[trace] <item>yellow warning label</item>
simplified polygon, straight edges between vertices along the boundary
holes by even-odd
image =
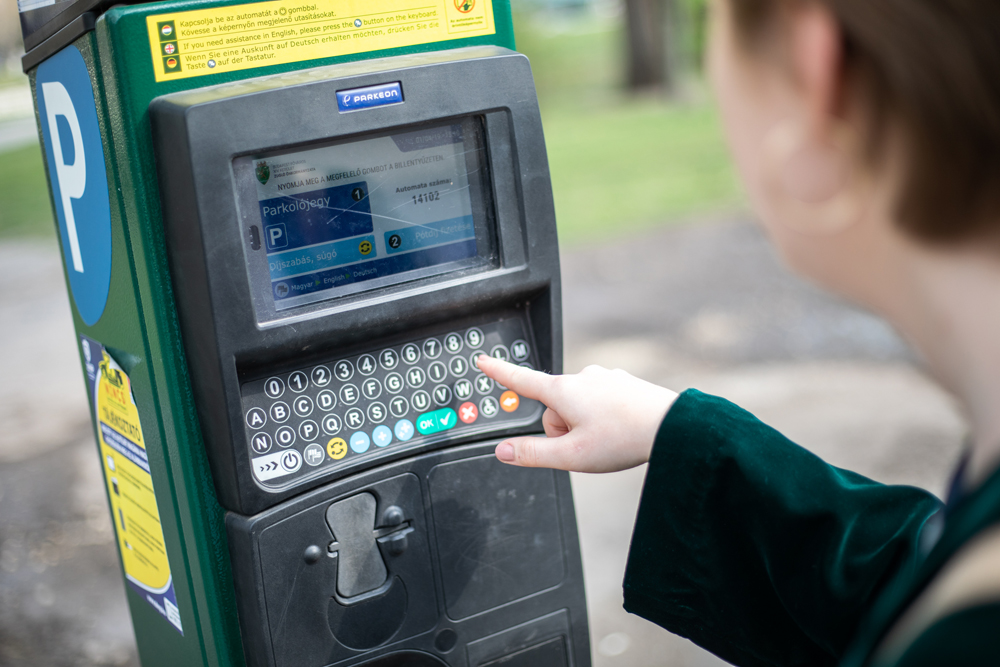
[[[163,533],[138,412],[134,401],[129,377],[100,344],[85,337],[81,337],[92,385],[99,444],[113,519],[127,582],[137,593],[153,606],[179,631],[183,632]]]
[[[495,33],[492,0],[291,0],[274,0],[264,2],[148,16],[147,23],[156,82],[388,49],[491,34]]]

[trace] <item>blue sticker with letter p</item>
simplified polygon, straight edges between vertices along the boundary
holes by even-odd
[[[45,153],[69,283],[77,310],[86,325],[93,326],[104,312],[110,287],[112,251],[111,216],[105,160],[91,78],[82,55],[76,47],[70,45],[38,65],[36,77],[36,95]]]

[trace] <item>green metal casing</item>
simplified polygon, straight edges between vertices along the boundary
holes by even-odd
[[[167,261],[148,107],[153,98],[167,93],[349,61],[480,45],[515,48],[509,0],[492,0],[496,34],[437,43],[155,83],[145,18],[150,15],[246,3],[191,0],[113,7],[97,19],[95,29],[73,42],[83,56],[91,75],[106,162],[112,222],[112,274],[107,306],[95,326],[87,326],[73,306],[75,331],[103,343],[130,376],[141,423],[184,631],[183,636],[134,591],[126,587],[141,663],[146,667],[230,666],[244,664],[222,507],[218,503],[196,413]],[[29,72],[32,94],[36,97],[34,69]]]

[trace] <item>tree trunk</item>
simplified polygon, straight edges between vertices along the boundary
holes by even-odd
[[[677,16],[677,12],[673,11],[673,0],[625,0],[628,49],[628,88],[634,92],[653,91],[672,92],[675,83],[674,68],[674,61],[669,38],[669,29]]]

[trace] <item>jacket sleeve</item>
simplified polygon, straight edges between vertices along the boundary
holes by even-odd
[[[834,665],[848,643],[862,614],[892,577],[916,566],[919,556],[918,541],[925,522],[942,507],[932,494],[912,487],[883,485],[829,465],[728,401],[691,390],[681,395],[665,417],[654,444],[635,525],[624,582],[625,610],[639,615],[739,666]]]

